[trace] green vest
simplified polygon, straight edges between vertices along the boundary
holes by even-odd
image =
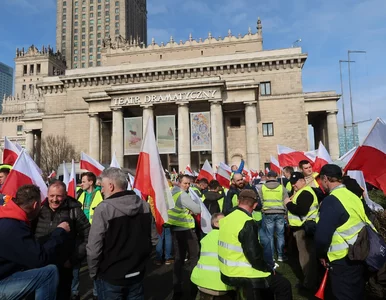
[[[238,206],[238,195],[236,194],[234,194],[232,198],[232,205],[233,207]]]
[[[218,244],[219,230],[214,229],[205,236],[201,241],[201,248],[200,257],[197,266],[193,270],[191,276],[191,281],[198,286],[208,289],[216,291],[226,291],[234,289],[221,281],[221,275],[219,267],[218,254]]]
[[[288,192],[291,192],[292,190],[292,185],[289,180],[286,185],[286,188]]]
[[[176,205],[175,204],[175,207],[171,209],[168,210],[168,224],[180,227],[192,229],[195,227],[195,222],[193,217],[192,216],[189,212],[189,210],[185,208],[181,208]],[[179,191],[174,194],[173,195],[173,199],[175,203],[176,204],[178,199],[184,191]]]
[[[261,211],[253,211],[252,214],[252,218],[256,221],[258,222],[262,220],[262,215]]]
[[[235,278],[241,277],[248,278],[263,278],[268,277],[271,273],[254,269],[245,256],[240,242],[238,236],[244,226],[245,222],[253,219],[239,209],[237,209],[221,220],[220,221],[220,225],[218,246],[218,256],[220,269],[221,273],[228,277]]]
[[[218,200],[217,200],[219,207],[221,213],[223,209],[224,197],[223,197]],[[204,194],[202,197],[202,201],[204,202],[206,198]],[[222,194],[221,192],[220,194]]]
[[[263,211],[276,210],[282,210],[284,214],[285,210],[283,199],[283,187],[284,186],[280,185],[274,189],[270,189],[265,185],[262,186],[263,206]]]
[[[301,190],[297,191],[292,201],[295,205],[297,203],[297,199],[300,194],[304,191],[306,191],[310,192],[313,196],[313,202],[308,212],[305,216],[301,216],[295,215],[288,211],[288,218],[290,226],[295,227],[301,227],[305,221],[310,220],[315,220],[317,216],[318,208],[318,200],[316,195],[312,188],[308,186],[304,186]]]
[[[103,197],[100,191],[98,190],[94,190],[89,210],[89,220],[90,224],[92,224],[92,220],[95,208],[103,201]],[[82,205],[82,209],[84,209],[85,193],[86,192],[82,192],[78,198],[78,200]]]
[[[198,188],[194,186],[195,187],[191,187],[194,192],[197,192],[195,193],[199,196],[198,197],[202,199],[203,195],[203,194]]]
[[[349,245],[353,245],[355,242],[361,229],[367,224],[371,226],[375,230],[373,225],[366,215],[362,202],[357,196],[344,187],[338,187],[329,194],[335,196],[341,203],[349,215],[349,220],[341,226],[337,228],[333,235],[331,243],[327,255],[330,262],[341,259],[347,256],[349,248]]]

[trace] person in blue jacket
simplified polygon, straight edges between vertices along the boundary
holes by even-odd
[[[0,207],[0,291],[1,299],[21,299],[31,294],[35,294],[35,299],[56,299],[56,294],[59,278],[57,267],[55,266],[56,254],[58,250],[66,241],[70,228],[68,222],[62,222],[58,226],[52,233],[49,239],[42,245],[36,240],[31,230],[30,223],[38,215],[41,205],[41,200],[40,189],[33,185],[24,185],[18,189],[15,199],[10,200],[5,206]]]

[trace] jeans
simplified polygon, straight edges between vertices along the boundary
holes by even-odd
[[[78,296],[79,294],[79,279],[80,269],[80,265],[77,265],[73,267],[73,276],[71,288],[71,295],[75,295]],[[94,280],[93,287],[93,296],[97,296],[98,295],[97,292],[96,283]]]
[[[263,254],[265,262],[267,263],[270,268],[273,268],[274,266],[273,255],[272,257],[271,243],[269,239],[267,234],[266,229],[263,225],[264,220],[263,222],[259,224],[259,230],[258,235],[259,233],[259,239],[260,243],[263,248]]]
[[[172,243],[171,232],[170,227],[164,227],[161,235],[158,236],[158,242],[156,246],[156,259],[160,261],[161,261],[163,257],[163,253],[165,253],[165,260],[168,260],[172,258]]]
[[[272,253],[272,257],[274,257],[275,249],[274,240],[275,238],[274,235],[276,231],[277,245],[277,253],[279,258],[283,258],[284,253],[283,252],[285,244],[285,239],[284,235],[285,229],[285,222],[284,215],[282,214],[266,214],[264,217],[264,225],[263,225],[266,229],[267,236],[270,240]]]
[[[5,299],[9,300],[16,299],[20,299],[34,293],[36,300],[56,300],[57,288],[59,281],[59,274],[56,266],[52,265],[49,265],[41,268],[17,272],[7,277],[0,281],[0,299]]]
[[[138,275],[138,276],[130,278],[129,284],[125,286],[118,286],[110,284],[103,280],[99,279],[95,280],[98,294],[98,300],[124,300],[122,299],[131,300],[144,300],[143,275]]]

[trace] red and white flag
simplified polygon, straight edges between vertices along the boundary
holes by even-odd
[[[67,192],[68,196],[69,196],[76,199],[76,180],[75,165],[74,160],[72,160],[71,171],[68,186]]]
[[[14,198],[19,187],[28,184],[34,184],[40,188],[42,202],[47,196],[47,187],[38,169],[36,169],[35,164],[30,156],[23,149],[14,164],[12,169],[9,174],[2,188],[2,194],[8,195]]]
[[[189,188],[189,193],[191,197],[192,200],[201,207],[201,211],[199,221],[201,229],[205,234],[207,234],[212,230],[211,221],[211,215],[201,199],[197,194],[192,188]]]
[[[231,176],[229,172],[221,167],[221,162],[220,165],[218,169],[217,168],[216,179],[222,187],[229,189],[230,187]]]
[[[379,118],[378,118],[361,146],[359,146],[356,152],[346,166],[344,171],[353,170],[358,170],[362,171],[366,181],[386,193],[386,124]]]
[[[214,179],[213,169],[212,168],[208,160],[206,160],[198,175],[197,179],[199,180],[203,178],[206,178],[209,182]]]
[[[244,168],[242,172],[243,176],[245,177],[245,181],[250,183],[252,178],[250,171],[248,169]]]
[[[21,150],[17,149],[19,148],[5,136],[4,139],[3,161],[3,164],[12,165],[14,164],[17,158],[21,151]]]
[[[187,165],[184,172],[184,175],[186,175],[194,177],[194,173],[192,169],[191,169],[189,165]]]
[[[313,167],[313,171],[319,173],[322,167],[327,164],[331,164],[333,162],[327,150],[321,141],[320,140],[319,145],[317,152],[317,155],[314,166]]]
[[[51,170],[53,171],[47,176],[47,179],[51,179],[56,178],[56,174],[57,175],[55,170]]]
[[[357,146],[351,149],[337,160],[341,161],[346,164],[350,161],[353,156],[358,148]]]
[[[68,190],[68,187],[70,176],[67,169],[65,161],[64,160],[62,165],[63,167],[63,183],[65,183]]]
[[[140,153],[136,170],[136,175],[134,184],[134,188],[138,189],[145,197],[150,196],[150,204],[152,205],[157,229],[160,234],[162,233],[162,225],[168,221],[168,210],[174,207],[174,202],[161,162],[154,133],[154,129],[153,120],[149,117]]]
[[[111,167],[119,168],[119,169],[121,168],[120,165],[117,160],[115,153],[114,152],[110,166]]]
[[[316,159],[318,154],[318,150],[310,150],[312,151],[308,151],[304,152],[304,154],[308,159],[311,163],[312,164],[314,163]]]
[[[270,170],[271,170],[277,173],[278,174],[282,173],[281,172],[281,168],[279,163],[277,159],[271,155],[270,158]]]
[[[83,152],[81,152],[80,168],[83,169],[85,169],[93,173],[97,176],[99,176],[102,172],[104,169],[104,167],[96,160],[87,155]]]
[[[231,167],[226,164],[222,162],[220,162],[220,164],[219,168],[221,168],[226,171],[230,174],[232,173]]]
[[[267,166],[265,169],[265,175],[267,175],[270,170]]]
[[[280,166],[284,167],[287,166],[294,166],[292,167],[298,166],[300,161],[303,160],[307,160],[311,162],[312,163],[308,157],[303,153],[305,152],[295,150],[284,146],[279,145],[277,146],[278,152],[278,159]]]
[[[251,174],[252,178],[257,178],[259,176],[259,172],[256,170],[252,170],[251,168],[250,172],[251,170]]]

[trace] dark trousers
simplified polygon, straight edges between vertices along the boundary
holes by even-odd
[[[325,299],[328,300],[360,300],[364,299],[365,283],[365,268],[363,263],[358,262],[354,262],[346,260],[343,264],[331,262],[330,265],[332,267],[329,271],[328,276],[328,280],[330,287],[330,291],[327,292]]]
[[[72,268],[59,268],[59,282],[57,294],[57,300],[67,300],[70,298],[71,294],[71,289],[73,274]]]
[[[253,298],[249,298],[247,299],[260,300],[293,300],[292,293],[292,289],[291,284],[286,278],[279,274],[271,275],[268,279],[269,284],[269,288],[265,289],[253,289]]]
[[[186,265],[188,272],[189,277],[184,279],[189,282],[190,288],[190,295],[193,300],[197,292],[197,288],[191,283],[190,279],[190,275],[193,269],[196,265],[198,260],[199,251],[199,247],[197,238],[196,233],[192,230],[186,230],[182,231],[172,231],[173,244],[175,257],[174,267],[173,274],[173,291],[175,296],[182,295],[183,271],[184,265]],[[186,263],[185,260],[187,253],[189,253],[189,259]],[[188,299],[186,296],[184,299]]]

